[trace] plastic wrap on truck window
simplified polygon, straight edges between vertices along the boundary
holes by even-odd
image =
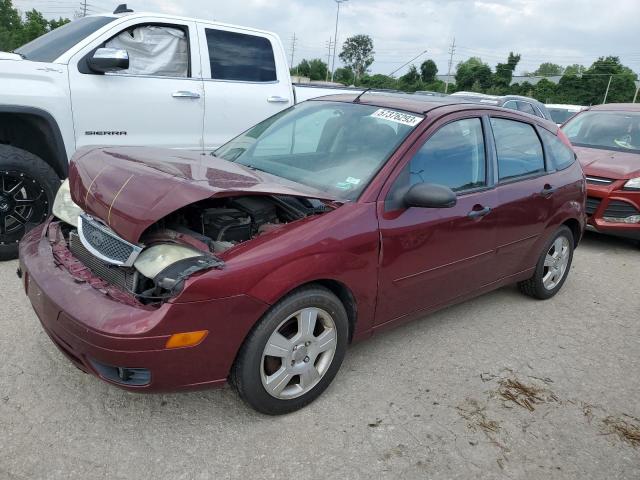
[[[128,51],[130,63],[129,69],[119,71],[120,74],[149,75],[175,77],[188,77],[188,48],[186,35],[181,29],[157,26],[144,26],[125,31],[108,41],[105,46],[109,48],[124,49]]]

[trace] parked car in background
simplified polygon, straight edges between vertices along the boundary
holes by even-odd
[[[207,156],[160,149],[113,147],[82,149],[72,160],[69,180],[61,188],[53,208],[55,217],[28,233],[20,244],[20,271],[28,297],[51,340],[77,367],[117,386],[137,392],[190,389],[223,385],[229,377],[243,399],[260,412],[279,414],[299,409],[321,394],[337,373],[349,342],[516,281],[525,294],[544,300],[556,295],[566,279],[584,226],[585,179],[566,138],[552,122],[490,106],[456,99],[410,95],[364,94],[327,97],[302,103],[265,120]]]
[[[585,172],[587,180],[587,210],[589,228],[599,232],[640,240],[640,104],[605,104],[591,107],[579,113],[567,122],[562,129],[571,141]]]
[[[452,94],[452,96],[463,98],[481,103],[488,104],[519,111],[540,117],[548,120],[552,120],[551,116],[544,104],[532,98],[523,96],[513,95],[497,96],[471,92],[460,91]]]
[[[0,261],[17,256],[18,241],[29,228],[42,222],[50,212],[56,191],[68,172],[68,160],[78,148],[91,145],[148,145],[205,153],[213,150],[256,123],[293,105],[297,96],[302,99],[339,92],[335,89],[317,89],[292,85],[284,47],[277,35],[256,29],[176,16],[134,12],[123,5],[113,13],[83,17],[50,32],[17,49],[14,53],[0,53],[0,168],[8,212],[0,211]]]
[[[579,105],[553,104],[545,104],[546,107],[553,121],[559,126],[563,124],[577,113],[587,108]]]

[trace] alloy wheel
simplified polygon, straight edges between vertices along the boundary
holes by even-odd
[[[544,287],[548,290],[553,290],[561,281],[566,273],[568,264],[570,259],[570,247],[569,240],[564,236],[559,236],[553,243],[547,252],[544,263],[543,280]]]
[[[0,172],[0,245],[13,243],[17,243],[28,230],[29,225],[36,225],[44,221],[49,212],[47,196],[39,182],[23,173],[14,171]]]
[[[337,335],[335,323],[330,314],[322,309],[310,307],[299,310],[288,317],[276,328],[269,338],[264,349],[261,362],[261,377],[264,388],[272,396],[279,399],[291,399],[301,396],[313,389],[327,372],[332,362],[337,346]]]

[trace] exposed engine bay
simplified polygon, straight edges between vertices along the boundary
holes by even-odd
[[[259,195],[247,196],[212,198],[185,206],[150,226],[141,237],[139,246],[134,246],[116,237],[114,231],[106,232],[110,242],[116,241],[136,248],[138,252],[129,263],[124,257],[119,265],[101,258],[100,252],[83,231],[91,227],[95,229],[96,221],[82,213],[80,220],[80,228],[76,229],[69,225],[61,223],[60,233],[51,238],[55,257],[73,275],[106,291],[114,286],[132,296],[141,304],[158,304],[176,295],[182,288],[186,279],[197,272],[213,268],[223,268],[225,262],[218,256],[239,244],[281,228],[291,222],[313,215],[321,214],[330,210],[329,204],[316,199],[294,197]],[[92,276],[98,277],[100,285],[90,280]],[[121,295],[115,295],[121,301]]]

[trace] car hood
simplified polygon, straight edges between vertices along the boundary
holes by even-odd
[[[17,54],[13,53],[5,52],[0,51],[0,60],[23,60],[21,56]]]
[[[116,148],[93,148],[80,150],[72,159],[69,176],[72,199],[86,212],[101,220],[125,240],[136,244],[145,230],[154,223],[184,206],[212,197],[220,197],[241,194],[262,194],[283,195],[330,200],[335,199],[323,192],[291,181],[215,157],[180,151],[137,147],[120,147]]]
[[[581,164],[585,174],[607,178],[622,179],[634,178],[640,176],[640,154],[629,152],[574,146],[575,151]]]

